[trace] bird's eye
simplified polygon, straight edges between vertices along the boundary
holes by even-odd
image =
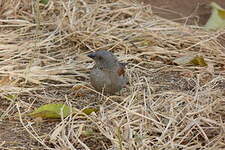
[[[102,56],[98,56],[98,59],[101,60],[104,58]]]

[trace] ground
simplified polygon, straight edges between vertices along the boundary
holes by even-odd
[[[98,2],[77,0],[76,2],[55,0],[46,5],[31,1],[17,0],[0,2],[1,30],[0,40],[1,102],[0,110],[1,114],[0,127],[0,149],[88,149],[95,150],[108,149],[112,150],[125,149],[225,149],[225,140],[224,136],[225,84],[225,50],[221,44],[223,31],[213,32],[182,24],[181,20],[176,21],[177,17],[193,16],[188,24],[197,25],[203,25],[209,13],[209,9],[205,9],[206,0],[183,1],[179,0],[161,1],[148,1],[140,7],[140,3],[125,1],[102,1]],[[129,79],[129,85],[115,95],[103,95],[94,91],[90,85],[89,72],[94,63],[85,55],[100,49],[106,49],[114,53],[120,61],[128,63],[126,73]],[[48,119],[32,118],[28,114],[38,107],[51,103],[63,103],[80,110],[84,108],[94,107],[100,110],[89,115],[79,114],[62,119]],[[174,60],[187,55],[202,56],[208,66],[202,66],[191,64],[181,65],[174,63]],[[163,11],[156,7],[171,9],[174,13]],[[221,6],[225,5],[222,0],[218,0]],[[196,15],[201,18],[196,23]],[[199,1],[199,10],[196,6]]]
[[[208,19],[211,13],[210,12],[210,7],[209,5],[212,1],[210,0],[163,0],[143,0],[141,1],[147,4],[151,4],[153,8],[152,8],[155,14],[167,19],[175,21],[182,23],[191,24],[195,24],[204,25]],[[221,7],[225,8],[225,0],[215,0],[212,2],[215,2],[221,6]]]

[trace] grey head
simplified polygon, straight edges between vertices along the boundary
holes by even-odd
[[[95,62],[97,67],[108,69],[112,68],[118,65],[119,64],[116,57],[111,52],[103,50],[100,50],[89,54],[88,57],[92,58]]]

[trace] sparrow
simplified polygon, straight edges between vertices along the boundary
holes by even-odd
[[[105,93],[114,94],[119,91],[124,87],[126,86],[127,82],[128,81],[126,76],[125,75],[125,69],[126,63],[120,63],[115,56],[111,52],[103,50],[100,50],[89,54],[88,57],[92,58],[95,62],[95,64],[93,68],[91,69],[90,74],[90,78],[91,84],[97,91]]]

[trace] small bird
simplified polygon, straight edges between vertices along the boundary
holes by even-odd
[[[95,64],[90,73],[90,80],[92,85],[97,91],[105,93],[113,94],[119,91],[124,87],[125,87],[127,82],[127,78],[125,75],[125,63],[120,63],[115,56],[111,52],[103,50],[99,50],[88,55],[88,57],[92,58],[95,62]]]

